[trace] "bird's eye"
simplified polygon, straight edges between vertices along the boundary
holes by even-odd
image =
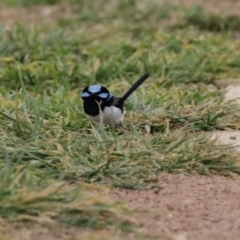
[[[99,97],[103,99],[107,99],[109,95],[108,93],[101,93],[97,95],[99,96]]]
[[[81,95],[81,97],[89,97],[91,95],[87,92],[83,92]]]

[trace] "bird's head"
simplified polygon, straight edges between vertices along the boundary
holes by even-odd
[[[110,100],[113,96],[109,93],[108,89],[100,85],[92,85],[85,88],[84,89],[81,94],[81,98],[85,101],[86,100],[93,100],[98,102],[102,101],[106,101]]]

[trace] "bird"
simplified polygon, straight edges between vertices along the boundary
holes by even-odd
[[[109,90],[105,87],[101,85],[91,85],[84,88],[81,94],[81,97],[83,101],[83,108],[87,118],[93,122],[98,123],[102,120],[103,124],[108,125],[112,125],[117,126],[121,122],[122,122],[125,114],[124,107],[124,103],[131,94],[151,75],[147,72],[133,84],[125,94],[121,98],[113,96],[115,95],[110,94]]]

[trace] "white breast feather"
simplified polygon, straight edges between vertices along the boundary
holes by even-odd
[[[103,123],[106,124],[118,124],[121,120],[122,122],[124,117],[125,111],[122,113],[121,109],[118,108],[114,106],[110,106],[112,107],[105,107],[103,113],[102,111],[103,117]],[[100,122],[100,115],[95,116],[91,116],[87,114],[87,118],[92,121],[97,123]]]

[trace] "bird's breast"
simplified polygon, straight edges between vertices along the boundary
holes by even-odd
[[[85,113],[92,116],[96,116],[99,115],[99,109],[100,107],[102,111],[103,109],[103,107],[101,101],[96,101],[98,100],[90,98],[85,100],[84,99],[83,105]]]
[[[122,111],[123,110],[114,106],[109,106],[111,107],[105,107],[102,112],[102,117],[104,125],[105,124],[118,124],[121,120],[122,122],[125,113],[126,112]],[[89,120],[93,121],[94,122],[100,122],[101,118],[100,114],[99,114],[95,116],[88,114],[86,114]]]

